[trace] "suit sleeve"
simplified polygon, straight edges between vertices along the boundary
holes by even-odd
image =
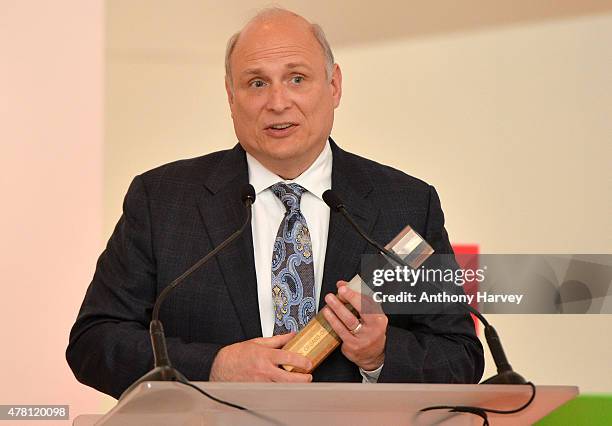
[[[478,383],[482,375],[484,366],[483,348],[475,333],[474,324],[469,314],[459,310],[456,314],[389,315],[384,365],[377,382],[472,383]],[[423,236],[434,249],[436,254],[454,254],[444,227],[444,217],[437,192],[430,186],[429,204],[426,231]]]
[[[93,279],[87,291],[76,321],[71,331],[66,354],[67,361],[78,380],[116,398],[132,383],[153,368],[153,359],[148,330],[152,310],[157,293],[156,276],[156,262],[152,245],[152,228],[147,191],[141,177],[136,177],[130,186],[123,205],[123,213],[104,251],[99,258]],[[188,379],[207,380],[214,359],[221,345],[204,343],[187,343],[178,338],[167,338],[168,352],[173,363],[181,366],[181,371]]]

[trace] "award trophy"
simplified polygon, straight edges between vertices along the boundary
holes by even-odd
[[[306,356],[312,363],[312,369],[307,371],[290,365],[283,365],[284,370],[305,373],[310,373],[330,354],[340,345],[341,340],[324,317],[320,310],[313,319],[283,347],[283,349]],[[434,251],[432,247],[417,233],[410,226],[406,226],[385,248],[394,252],[410,265],[414,269],[418,268]],[[360,276],[356,275],[348,284],[349,288],[360,293],[367,292],[371,289],[365,284]],[[356,311],[351,305],[347,304],[349,310],[358,316]]]

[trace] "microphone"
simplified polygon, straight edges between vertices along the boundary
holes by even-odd
[[[483,323],[486,341],[497,368],[497,374],[494,376],[482,382],[482,384],[527,384],[524,378],[513,370],[505,354],[499,335],[495,329],[478,310],[463,302],[457,302],[461,307],[476,316]],[[362,231],[350,215],[341,199],[331,189],[323,192],[323,199],[331,210],[341,213],[343,216],[360,235],[371,245],[382,253],[402,266],[406,266],[410,268],[410,265],[394,253],[386,249]],[[432,284],[437,287],[436,283],[430,283]]]
[[[177,381],[188,384],[188,381],[183,374],[173,367],[168,356],[167,347],[163,326],[159,318],[159,312],[162,304],[169,294],[187,278],[242,234],[251,220],[251,207],[255,200],[255,191],[252,185],[246,184],[241,189],[241,199],[247,211],[247,217],[242,226],[225,240],[221,244],[198,261],[173,281],[161,292],[157,298],[154,306],[149,330],[154,358],[154,368],[136,381],[122,393],[120,400],[142,382],[151,381]]]
[[[252,204],[254,204],[256,196],[255,190],[253,186],[249,184],[245,184],[241,189],[241,200],[249,209]],[[247,202],[249,203],[247,206]]]

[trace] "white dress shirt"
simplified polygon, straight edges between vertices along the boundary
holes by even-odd
[[[274,324],[274,310],[272,297],[271,270],[273,248],[277,232],[286,210],[281,201],[273,193],[269,188],[277,182],[296,183],[306,189],[301,198],[300,209],[307,223],[311,238],[313,257],[316,310],[318,313],[328,235],[330,210],[323,200],[322,195],[326,190],[331,189],[332,165],[332,151],[328,140],[320,154],[310,167],[294,180],[285,180],[267,169],[249,153],[246,154],[248,167],[249,183],[255,188],[256,200],[252,209],[252,230],[259,310],[263,337],[273,336]],[[376,382],[382,367],[371,372],[360,370],[365,382]]]

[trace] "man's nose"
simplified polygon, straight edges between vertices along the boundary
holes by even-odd
[[[281,112],[287,109],[291,106],[290,94],[288,92],[286,87],[280,83],[276,85],[272,85],[270,90],[267,104],[267,108],[272,111],[277,112]]]

